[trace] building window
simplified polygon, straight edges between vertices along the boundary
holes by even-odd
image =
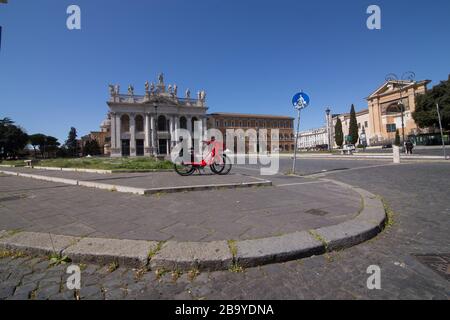
[[[366,120],[364,123],[364,127],[367,128],[368,127],[368,123]]]
[[[139,132],[143,132],[144,130],[144,120],[142,116],[141,115],[137,115],[135,118],[135,123],[136,131]]]
[[[362,124],[358,123],[358,129],[361,129],[361,125]]]
[[[386,124],[386,131],[389,133],[396,132],[396,124]]]
[[[182,116],[179,121],[180,121],[180,128],[183,129],[187,129],[187,121],[186,117]]]

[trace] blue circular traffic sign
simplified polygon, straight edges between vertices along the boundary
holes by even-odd
[[[293,106],[297,109],[302,109],[306,108],[309,104],[310,102],[310,98],[306,93],[302,92],[295,94],[292,100],[292,102]]]

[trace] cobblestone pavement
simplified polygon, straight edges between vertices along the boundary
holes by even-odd
[[[79,236],[134,239],[164,241],[169,239],[183,241],[201,241],[251,239],[271,236],[337,224],[354,217],[360,209],[359,194],[333,184],[316,183],[300,178],[278,178],[280,187],[259,187],[213,191],[203,191],[143,196],[66,185],[20,177],[0,175],[0,230],[20,230]],[[303,185],[290,185],[293,183],[307,183]]]
[[[201,273],[191,281],[190,276],[196,272],[179,275],[152,270],[144,273],[120,267],[111,273],[107,266],[82,265],[82,289],[78,292],[68,291],[64,284],[67,276],[64,272],[64,266],[49,267],[49,261],[30,257],[5,257],[0,260],[0,299],[72,299],[76,296],[82,299],[384,299],[449,299],[450,284],[443,276],[421,262],[415,255],[439,254],[443,256],[449,252],[450,203],[448,199],[450,165],[423,163],[381,167],[330,174],[329,177],[362,187],[383,197],[390,205],[394,212],[394,224],[374,239],[347,250],[306,259],[248,269],[238,273],[228,271]],[[367,290],[366,283],[368,276],[367,267],[374,264],[381,268],[381,290]],[[448,273],[448,265],[440,269]]]

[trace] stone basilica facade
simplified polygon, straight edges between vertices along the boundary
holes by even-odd
[[[107,103],[109,110],[107,119],[103,121],[101,127],[106,136],[105,153],[110,153],[111,157],[132,156],[168,155],[178,140],[178,129],[188,129],[192,134],[195,121],[201,121],[203,134],[206,132],[207,120],[206,113],[208,109],[206,102],[206,91],[198,91],[196,98],[191,98],[190,90],[187,89],[183,98],[179,97],[177,84],[165,86],[163,74],[159,74],[157,84],[145,82],[145,95],[135,95],[134,87],[130,85],[126,94],[121,94],[119,85],[109,85],[110,98]]]

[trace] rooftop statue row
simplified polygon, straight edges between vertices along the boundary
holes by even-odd
[[[161,72],[158,77],[159,83],[155,86],[154,82],[150,83],[147,80],[145,83],[145,96],[161,94],[166,94],[164,82],[164,76]],[[169,84],[167,88],[167,94],[173,98],[177,98],[178,92],[178,87],[176,84],[172,85]],[[110,84],[109,86],[110,96],[112,97],[120,95],[120,85],[114,85]],[[197,92],[197,100],[204,102],[206,101],[206,92],[203,90]],[[129,85],[127,94],[131,97],[135,96],[134,95],[134,87],[131,85]],[[190,100],[191,98],[191,92],[189,88],[185,92],[185,99]]]

